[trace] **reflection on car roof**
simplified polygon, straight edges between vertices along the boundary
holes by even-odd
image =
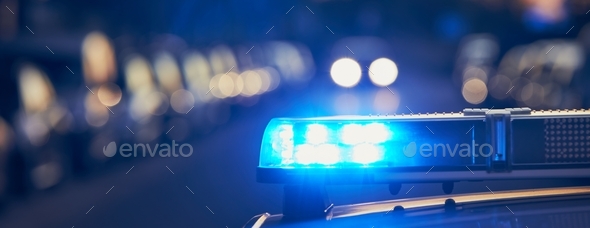
[[[330,214],[326,219],[309,221],[285,221],[282,215],[263,214],[255,221],[245,227],[344,227],[354,226],[363,227],[389,227],[394,225],[404,227],[441,226],[450,227],[480,226],[507,227],[534,227],[538,224],[553,227],[590,227],[590,187],[567,187],[565,188],[556,188],[463,194],[384,201],[349,205],[335,206]]]

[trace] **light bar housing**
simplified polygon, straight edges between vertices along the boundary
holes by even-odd
[[[466,109],[458,113],[444,113],[383,116],[343,116],[299,119],[281,118],[271,120],[265,131],[261,147],[257,178],[259,182],[272,183],[295,183],[311,180],[332,183],[357,183],[430,182],[497,179],[572,178],[590,177],[590,110],[578,110],[533,111],[528,108],[512,108],[508,109]]]

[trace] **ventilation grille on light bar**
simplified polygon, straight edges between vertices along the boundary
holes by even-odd
[[[545,154],[546,162],[551,163],[569,163],[590,162],[590,118],[571,118],[557,119],[554,118],[550,119],[545,119],[544,123],[545,141]]]

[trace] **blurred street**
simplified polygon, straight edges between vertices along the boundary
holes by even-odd
[[[437,1],[271,1],[249,2],[225,1],[104,1],[0,0],[0,164],[0,227],[240,227],[254,216],[265,212],[282,213],[283,185],[257,183],[256,174],[264,129],[271,119],[282,117],[313,117],[343,115],[387,115],[460,112],[465,108],[496,108],[527,107],[544,110],[590,109],[590,1],[535,0]],[[332,201],[337,205],[398,198],[443,195],[440,184],[404,184],[400,194],[392,196],[386,184],[327,186]],[[485,192],[489,189],[502,190],[585,184],[574,180],[494,182],[461,182],[456,184],[454,193]],[[163,147],[181,143],[187,156],[172,157]],[[432,129],[432,134],[446,134],[445,129]],[[580,156],[590,157],[589,149]]]

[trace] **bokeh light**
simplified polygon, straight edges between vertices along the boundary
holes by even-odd
[[[88,124],[95,127],[99,127],[104,125],[108,121],[110,113],[106,106],[101,103],[97,96],[91,93],[87,93],[85,101],[85,110],[86,108],[85,118]]]
[[[99,87],[97,94],[98,98],[102,104],[106,105],[107,106],[113,106],[119,103],[122,97],[122,94],[121,90],[118,85],[117,85],[113,83],[105,83]]]
[[[275,90],[279,86],[281,82],[281,78],[279,72],[272,67],[266,67],[256,70],[260,77],[263,82],[262,83],[262,89],[261,93],[268,92]]]
[[[486,85],[481,79],[474,78],[465,82],[462,89],[462,94],[465,100],[470,103],[473,104],[479,104],[483,102],[487,96],[488,92]]]
[[[463,81],[466,81],[470,79],[475,78],[479,79],[484,82],[484,83],[488,81],[488,76],[485,70],[480,67],[478,67],[470,66],[466,68],[463,73]]]
[[[331,68],[330,73],[333,80],[337,85],[344,87],[352,87],[356,85],[360,81],[361,77],[361,68],[359,64],[355,60],[348,58],[343,58],[334,62]]]
[[[171,96],[170,101],[170,102],[172,109],[178,113],[186,114],[194,105],[195,101],[194,97],[192,93],[186,90],[182,89],[175,91]]]
[[[230,48],[224,45],[220,45],[213,48],[210,53],[209,57],[211,68],[214,74],[224,74],[231,70],[232,71],[238,71],[238,66],[236,62],[235,56]]]
[[[183,67],[184,73],[189,90],[197,96],[199,102],[208,102],[214,97],[207,93],[209,90],[209,84],[212,77],[212,71],[208,61],[205,56],[198,52],[192,51],[184,57]]]
[[[34,115],[27,116],[20,120],[19,124],[22,128],[28,140],[32,145],[37,146],[42,146],[48,141],[49,137],[50,129],[48,125],[43,120],[41,114],[32,114]]]
[[[227,74],[222,74],[219,78],[218,82],[217,83],[217,88],[220,92],[222,94],[222,98],[228,97],[232,95],[235,86],[234,81],[231,77],[236,73],[231,72]]]
[[[36,67],[28,64],[23,66],[20,70],[19,75],[19,88],[20,96],[22,100],[24,108],[27,113],[45,111],[53,102],[55,93],[53,87],[45,74],[41,70]]]
[[[88,84],[101,84],[115,79],[116,74],[116,65],[114,49],[109,39],[103,34],[99,32],[92,32],[85,37],[82,46],[82,56],[84,75]]]
[[[385,58],[379,58],[372,62],[369,68],[369,77],[374,84],[378,86],[387,86],[393,83],[397,79],[398,73],[398,69],[396,64],[392,60]]]
[[[255,70],[258,75],[259,75],[261,82],[261,87],[258,93],[259,94],[261,94],[269,91],[271,86],[271,78],[270,74],[265,70],[263,69],[262,69]]]
[[[176,61],[172,55],[166,52],[161,52],[156,56],[154,66],[157,78],[159,83],[163,90],[167,94],[171,94],[177,90],[182,88],[182,81],[179,68]]]
[[[45,189],[55,185],[61,180],[63,173],[63,168],[58,162],[54,161],[48,161],[48,162],[41,164],[37,166],[31,170],[31,180],[34,187],[38,189]]]
[[[139,55],[133,54],[128,57],[125,63],[125,77],[126,87],[130,92],[135,93],[139,92],[142,89],[154,89],[154,85],[151,67],[148,61],[143,57]]]
[[[242,93],[244,87],[244,83],[243,78],[238,75],[238,74],[234,72],[231,72],[227,75],[230,76],[233,82],[233,89],[230,95],[230,97],[234,97],[237,96]]]
[[[241,94],[247,97],[252,96],[257,94],[261,91],[262,85],[262,80],[259,74],[255,71],[248,70],[239,75],[241,76],[243,83],[244,81],[244,86]]]

